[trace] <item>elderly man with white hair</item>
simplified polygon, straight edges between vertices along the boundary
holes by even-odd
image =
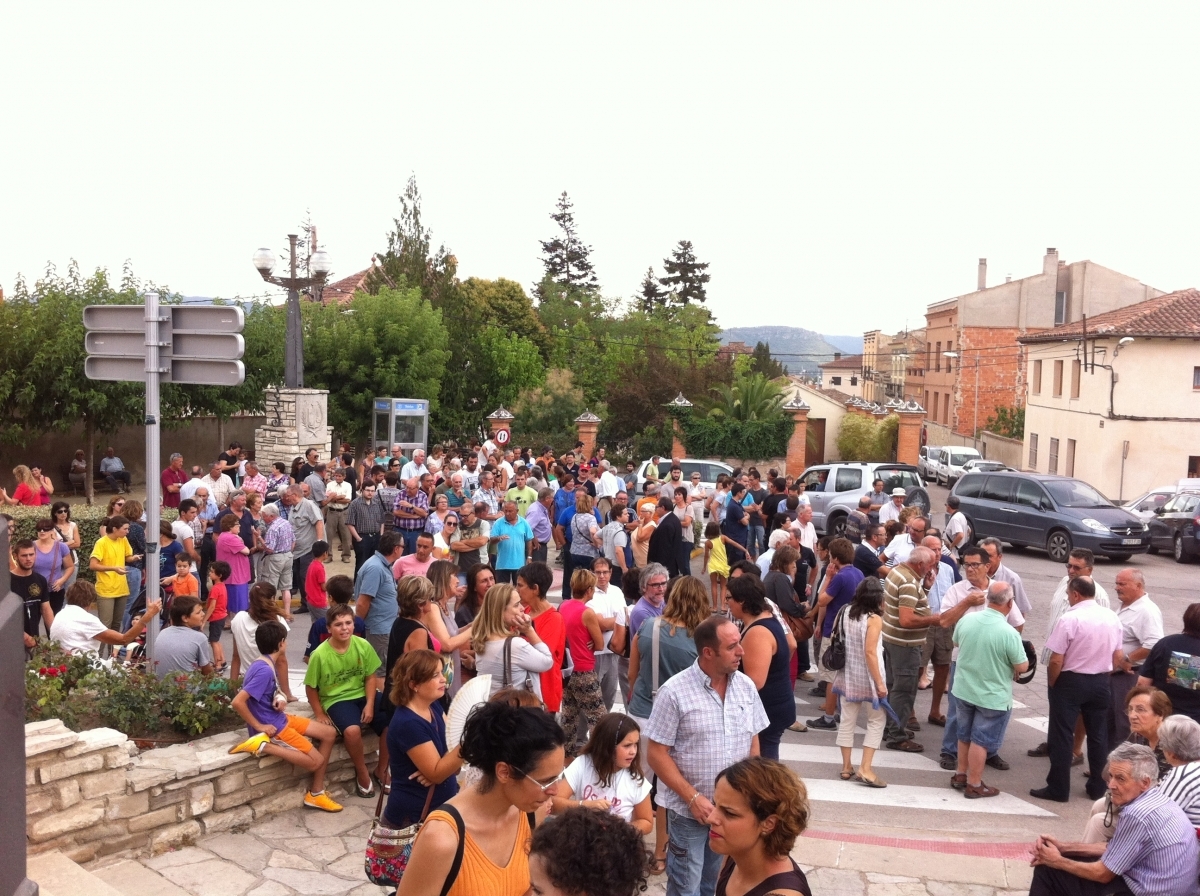
[[[1084,896],[1105,896],[1109,894],[1200,896],[1200,885],[1197,881],[1200,855],[1196,831],[1183,810],[1157,786],[1157,759],[1149,747],[1124,742],[1108,755],[1108,790],[1119,814],[1113,837],[1109,843],[1063,843],[1048,835],[1041,835],[1031,848],[1034,874],[1029,896],[1054,896],[1058,894],[1080,894]]]
[[[267,528],[263,538],[262,551],[257,573],[257,581],[268,583],[274,586],[284,605],[290,609],[291,590],[293,586],[293,567],[295,536],[290,522],[282,517],[278,505],[272,503],[264,505],[261,511],[261,517]]]
[[[907,560],[892,568],[885,581],[885,594],[883,618],[883,636],[887,686],[891,704],[900,723],[888,721],[885,735],[887,748],[907,752],[923,752],[924,746],[915,741],[907,725],[913,712],[924,645],[928,628],[939,623],[940,616],[930,610],[927,593],[935,580],[939,560],[929,548],[919,546],[913,549]]]
[[[401,470],[400,476],[401,480],[406,481],[415,477],[419,480],[424,475],[430,472],[425,463],[426,453],[423,449],[417,448],[413,453],[413,459],[404,465]]]
[[[759,556],[756,562],[762,573],[761,577],[765,579],[770,570],[772,560],[778,547],[791,543],[793,536],[788,530],[783,528],[772,531],[768,539],[768,549]]]

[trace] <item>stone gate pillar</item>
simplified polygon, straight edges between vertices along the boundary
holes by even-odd
[[[671,455],[673,460],[687,457],[686,448],[682,439],[682,431],[677,418],[672,417],[672,442]],[[676,408],[690,408],[695,406],[683,396],[681,392],[666,406]]]
[[[486,418],[489,425],[489,434],[491,438],[503,451],[511,442],[511,425],[514,418],[513,414],[501,405]]]
[[[924,421],[925,409],[915,401],[911,400],[897,407],[896,411],[899,417],[899,426],[897,440],[897,462],[915,465],[918,463],[922,428]]]
[[[794,427],[788,444],[785,465],[785,476],[800,476],[806,466],[807,430],[807,418],[811,408],[798,395],[783,406],[783,410],[792,416]]]
[[[329,458],[332,447],[332,427],[328,425],[327,404],[328,390],[272,387],[265,390],[264,412],[266,419],[264,425],[255,430],[255,458],[261,470],[269,470],[274,462],[282,462],[289,468],[295,456],[303,457],[310,448],[315,448],[323,460]]]
[[[602,419],[585,409],[583,413],[574,420],[577,430],[577,441],[582,442],[583,446],[581,450],[582,456],[576,460],[590,459],[595,453],[598,429]]]

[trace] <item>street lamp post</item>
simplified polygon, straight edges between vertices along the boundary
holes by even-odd
[[[975,375],[974,402],[973,431],[973,445],[978,450],[978,420],[979,376],[979,358],[978,353],[976,353],[973,364]],[[952,351],[945,351],[942,356],[949,358],[960,358],[960,353]]]
[[[285,368],[285,387],[290,388],[302,388],[304,380],[303,341],[299,293],[315,286],[319,289],[324,283],[331,268],[329,256],[324,250],[318,250],[310,256],[308,268],[311,275],[303,277],[297,275],[297,247],[298,235],[290,233],[290,275],[286,277],[271,276],[274,265],[274,254],[270,249],[261,248],[254,254],[253,264],[265,281],[288,289],[286,329]]]

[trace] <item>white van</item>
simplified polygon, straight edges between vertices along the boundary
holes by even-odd
[[[974,448],[962,446],[942,446],[941,455],[936,468],[936,482],[951,487],[963,473],[963,467],[968,461],[981,458],[980,453]]]

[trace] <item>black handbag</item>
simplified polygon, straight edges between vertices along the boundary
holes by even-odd
[[[845,668],[846,660],[846,652],[844,630],[844,619],[847,607],[843,607],[838,613],[833,625],[828,645],[822,655],[821,662],[824,668],[834,671],[839,671]]]

